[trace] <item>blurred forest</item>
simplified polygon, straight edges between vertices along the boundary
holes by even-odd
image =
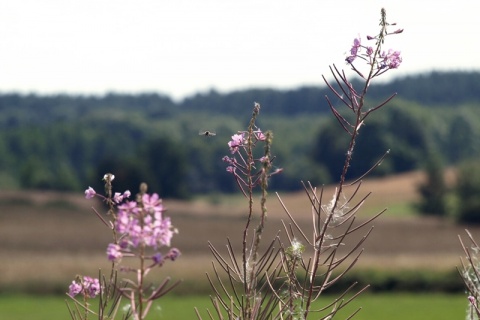
[[[102,96],[78,96],[60,95],[48,96],[0,93],[0,189],[38,189],[70,191],[83,191],[88,185],[101,190],[101,179],[106,172],[115,173],[117,192],[146,181],[151,191],[160,193],[162,197],[187,198],[196,194],[218,192],[231,192],[236,190],[235,182],[226,171],[221,158],[229,153],[227,143],[233,134],[246,128],[255,101],[263,106],[257,123],[262,130],[272,130],[274,134],[272,154],[276,155],[274,166],[283,167],[285,172],[272,178],[271,187],[277,190],[296,190],[301,188],[300,180],[308,180],[315,184],[326,184],[338,178],[345,154],[348,136],[330,113],[325,96],[341,109],[340,101],[331,94],[326,87],[304,87],[292,90],[253,89],[222,94],[215,91],[197,94],[177,102],[167,96],[155,93],[132,95],[113,93]],[[421,168],[431,156],[440,157],[443,164],[453,164],[480,156],[480,72],[433,72],[428,74],[400,78],[388,83],[374,83],[368,95],[367,107],[373,107],[394,92],[399,93],[382,111],[373,115],[362,129],[354,152],[350,178],[358,176],[367,170],[389,149],[390,155],[372,174],[379,175],[403,172]],[[207,137],[197,134],[202,130],[216,131],[217,136]]]

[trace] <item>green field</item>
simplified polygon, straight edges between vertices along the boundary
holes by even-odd
[[[464,318],[467,304],[465,295],[429,294],[366,294],[353,301],[346,312],[341,313],[334,319],[346,319],[350,313],[360,307],[363,309],[353,318],[359,320],[367,319],[374,320],[390,320],[459,319]],[[56,296],[0,296],[0,319],[21,320],[27,319],[44,320],[69,319],[69,315],[63,298]],[[205,319],[207,319],[205,309],[211,309],[210,301],[207,297],[187,296],[183,297],[171,295],[159,300],[159,304],[154,309],[148,319],[197,319],[193,307],[198,307]],[[326,297],[324,301],[331,301],[332,297]],[[310,319],[316,319],[313,315]]]

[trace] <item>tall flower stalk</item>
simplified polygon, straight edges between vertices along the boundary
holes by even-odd
[[[354,158],[355,145],[361,129],[369,115],[382,108],[393,98],[394,94],[376,106],[368,106],[365,99],[372,80],[390,70],[398,68],[402,62],[401,53],[395,50],[384,50],[383,45],[387,36],[403,33],[402,29],[389,32],[391,26],[386,19],[386,11],[381,9],[380,32],[375,36],[367,36],[367,41],[375,42],[370,46],[363,45],[361,38],[356,38],[345,61],[355,74],[364,81],[359,91],[348,79],[346,73],[334,65],[330,68],[334,81],[330,82],[323,76],[324,81],[333,94],[347,107],[346,112],[336,107],[327,95],[326,100],[334,116],[350,138],[338,184],[333,195],[326,202],[323,197],[324,189],[318,190],[309,183],[303,183],[308,200],[311,205],[312,221],[310,231],[303,230],[279,195],[277,194],[290,222],[283,222],[285,234],[288,241],[286,245],[278,236],[269,243],[261,256],[259,252],[267,212],[266,207],[268,178],[281,170],[271,172],[273,158],[270,154],[272,134],[268,132],[264,134],[254,125],[261,107],[256,103],[248,129],[235,134],[228,144],[232,155],[222,158],[228,165],[227,169],[234,177],[241,191],[247,199],[249,209],[243,234],[241,260],[240,264],[229,240],[227,246],[228,258],[224,258],[210,243],[210,248],[220,267],[228,276],[224,281],[214,263],[215,280],[208,277],[216,296],[212,300],[217,317],[222,320],[226,314],[229,319],[306,319],[314,312],[322,319],[331,319],[367,287],[362,288],[347,299],[346,295],[352,291],[354,283],[329,304],[323,307],[314,306],[314,302],[350,270],[354,267],[362,252],[360,248],[372,230],[368,228],[358,242],[348,243],[352,234],[363,230],[386,210],[378,213],[372,218],[357,224],[355,216],[370,194],[358,200],[354,200],[360,188],[362,179],[379,165],[387,154],[388,149],[374,166],[353,182],[347,183],[346,178],[351,163]],[[254,189],[258,185],[261,191],[260,200],[259,224],[253,231],[253,236],[249,238],[250,226],[254,212]],[[260,142],[264,143],[264,153],[262,157],[255,157],[254,148]],[[347,243],[350,247],[345,251],[340,251]],[[352,192],[347,191],[348,187],[353,187]],[[313,256],[305,256],[308,251]],[[359,311],[352,312],[351,317]],[[241,292],[237,284],[241,284]]]
[[[106,174],[104,178],[105,184],[105,196],[97,194],[93,188],[89,187],[85,192],[86,198],[99,197],[108,205],[107,218],[94,209],[94,212],[107,227],[111,230],[113,237],[112,243],[108,244],[106,252],[107,258],[112,264],[109,281],[102,277],[102,283],[98,280],[80,276],[72,282],[68,295],[76,302],[75,309],[69,308],[72,319],[88,319],[88,314],[93,314],[99,319],[114,319],[119,308],[121,297],[126,298],[128,302],[123,317],[127,318],[131,316],[136,320],[145,319],[151,308],[153,302],[167,293],[176,286],[179,282],[169,285],[170,278],[166,277],[158,287],[147,286],[145,281],[149,273],[156,267],[160,267],[167,261],[175,261],[181,253],[177,248],[171,248],[164,254],[164,248],[170,247],[172,236],[177,232],[171,224],[170,218],[164,216],[165,209],[161,200],[157,194],[147,194],[147,184],[141,185],[135,201],[128,200],[132,194],[128,190],[123,193],[112,193],[113,174]],[[98,295],[100,297],[98,311],[93,311],[87,303],[87,298],[92,298]],[[126,278],[119,283],[117,279],[119,272],[126,274],[130,273],[134,274],[134,279]],[[80,302],[74,298],[78,294],[82,294],[84,302]],[[84,310],[81,315],[77,310]],[[127,259],[130,263],[124,263]]]
[[[239,188],[248,201],[248,212],[242,238],[242,246],[241,263],[236,259],[234,249],[229,241],[227,246],[229,259],[224,259],[218,250],[210,243],[210,248],[220,266],[228,274],[231,291],[227,290],[225,284],[215,268],[216,279],[219,283],[219,290],[215,285],[213,279],[209,278],[211,284],[215,291],[214,305],[219,316],[224,309],[230,318],[253,319],[260,319],[270,315],[276,306],[275,297],[265,295],[266,282],[263,282],[266,270],[271,270],[274,259],[278,254],[273,247],[273,241],[265,252],[260,255],[260,246],[267,216],[267,195],[268,179],[273,175],[279,173],[281,169],[272,170],[272,163],[274,159],[271,155],[271,147],[273,136],[270,130],[264,133],[256,125],[256,120],[260,112],[260,105],[255,102],[250,122],[246,131],[242,131],[233,135],[231,141],[227,143],[232,156],[226,156],[222,159],[227,163],[227,172],[232,174]],[[252,230],[251,224],[256,211],[254,206],[255,188],[260,188],[260,203],[258,225]],[[255,151],[259,145],[263,145],[263,152]],[[242,293],[238,292],[238,284],[240,284]],[[265,306],[264,301],[268,301]]]
[[[347,174],[354,156],[355,145],[361,129],[369,115],[386,105],[396,95],[394,94],[376,106],[367,106],[365,99],[372,80],[390,70],[398,68],[402,61],[399,51],[392,50],[384,51],[383,45],[387,36],[403,33],[402,28],[389,33],[390,24],[386,21],[386,11],[381,9],[380,30],[376,36],[367,36],[367,41],[375,41],[373,46],[362,45],[362,38],[355,38],[349,54],[345,60],[353,72],[363,80],[363,84],[358,91],[349,80],[344,70],[340,70],[334,65],[329,68],[335,81],[331,82],[322,76],[327,86],[346,108],[345,112],[336,107],[326,95],[326,100],[335,118],[350,137],[339,181],[334,193],[329,200],[324,201],[324,189],[318,190],[309,183],[303,184],[312,209],[312,227],[309,236],[300,228],[293,215],[278,196],[290,220],[290,225],[285,225],[285,231],[288,235],[291,246],[298,246],[297,242],[302,241],[310,252],[313,252],[313,257],[299,259],[298,266],[302,268],[304,273],[303,282],[301,277],[292,279],[297,289],[296,294],[302,318],[306,319],[313,311],[312,306],[319,296],[353,268],[363,251],[360,247],[373,229],[369,227],[357,243],[349,243],[349,236],[363,229],[386,210],[377,213],[373,218],[356,224],[356,214],[370,194],[358,200],[354,200],[360,188],[362,179],[380,164],[389,151],[387,150],[375,165],[354,181],[346,183]],[[361,288],[352,298],[345,300],[345,296],[355,286],[355,282],[339,297],[321,311],[325,313],[324,319],[331,319],[341,309],[366,288]],[[344,252],[339,250],[348,243],[351,249]],[[348,196],[345,187],[354,187]],[[288,262],[288,255],[284,260]],[[289,264],[285,263],[287,270]]]

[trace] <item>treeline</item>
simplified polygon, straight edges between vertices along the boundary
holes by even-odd
[[[222,156],[229,153],[227,143],[231,135],[246,127],[255,100],[263,106],[258,123],[262,130],[271,129],[274,133],[273,153],[277,155],[274,165],[285,168],[284,173],[275,176],[270,183],[273,189],[294,190],[300,187],[299,180],[309,180],[317,184],[327,183],[337,178],[344,159],[347,136],[329,113],[325,100],[325,94],[331,95],[325,87],[317,88],[312,87],[285,91],[266,89],[247,90],[223,94],[213,91],[195,95],[178,102],[158,93],[134,95],[110,94],[101,97],[56,95],[50,96],[0,94],[0,188],[26,188],[82,191],[88,184],[101,189],[101,178],[105,172],[112,172],[118,177],[116,186],[121,190],[146,180],[153,191],[161,193],[165,197],[187,197],[193,194],[213,192],[230,192],[237,189],[221,160]],[[377,84],[372,87],[369,105],[395,91],[399,95],[361,130],[351,169],[351,177],[357,176],[369,168],[390,148],[390,154],[374,173],[381,174],[405,171],[420,168],[431,153],[438,155],[447,163],[453,163],[479,155],[480,119],[478,108],[480,104],[480,73],[432,73],[428,75],[399,79],[387,84]],[[201,130],[212,130],[218,132],[216,137],[203,137],[197,133]]]

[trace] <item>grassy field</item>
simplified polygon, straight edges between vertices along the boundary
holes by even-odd
[[[460,319],[464,317],[467,304],[465,295],[454,295],[432,294],[427,295],[411,294],[391,294],[371,295],[367,294],[359,297],[350,304],[345,310],[338,314],[337,319],[344,319],[358,308],[363,308],[353,319],[360,320],[391,320]],[[55,296],[34,297],[33,296],[0,296],[0,315],[1,319],[18,320],[30,319],[41,320],[69,319],[68,312],[63,298]],[[206,309],[211,309],[210,299],[206,297],[190,296],[181,297],[175,296],[167,296],[160,300],[158,305],[154,308],[149,319],[197,319],[194,311],[194,307],[198,308],[203,318],[207,319]],[[326,297],[321,300],[319,305],[334,298]]]

